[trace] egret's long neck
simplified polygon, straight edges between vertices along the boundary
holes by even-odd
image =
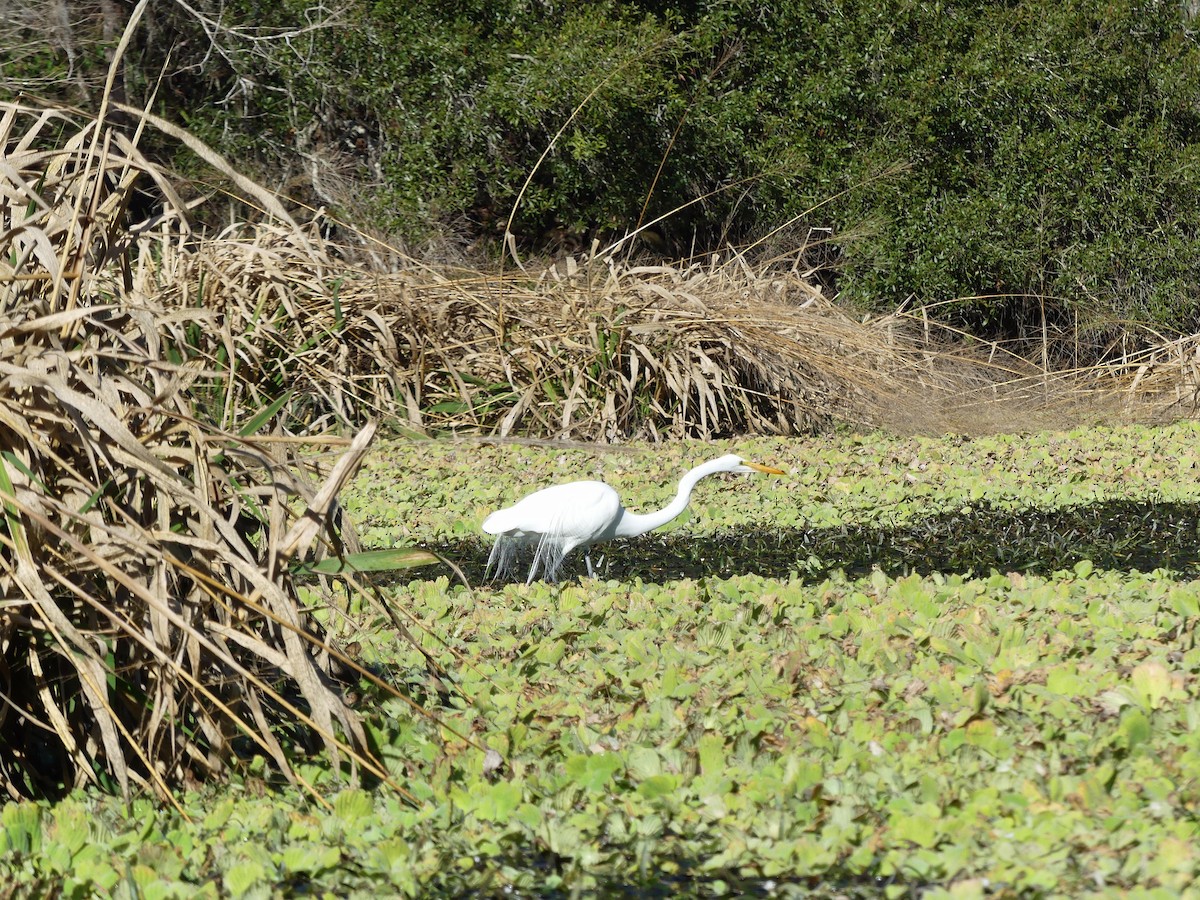
[[[614,537],[630,537],[640,535],[662,526],[677,517],[687,508],[692,490],[698,481],[720,469],[715,468],[709,463],[692,469],[681,478],[675,498],[669,505],[655,512],[644,514],[638,514],[625,511],[617,525]]]

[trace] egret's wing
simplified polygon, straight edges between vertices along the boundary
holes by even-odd
[[[611,487],[597,481],[579,481],[547,488],[529,495],[513,506],[493,513],[483,522],[483,530],[490,534],[504,534],[533,544],[552,538],[570,548],[593,541],[603,536],[618,516],[621,508],[618,496]]]
[[[484,531],[498,536],[493,554],[505,554],[499,545],[512,541],[534,546],[535,553],[529,577],[532,581],[540,567],[547,580],[553,580],[564,557],[572,548],[611,536],[613,526],[621,512],[619,498],[614,490],[601,482],[583,481],[547,488],[531,494],[513,506],[491,514],[483,524]],[[498,557],[495,561],[499,563],[506,561]]]
[[[614,490],[603,483],[590,481],[571,483],[546,490],[552,493],[541,510],[547,522],[538,541],[533,570],[541,563],[545,579],[555,580],[560,566],[566,554],[579,545],[587,546],[608,534],[621,508],[618,496]]]
[[[607,536],[621,512],[621,506],[617,492],[604,483],[593,481],[582,481],[560,487],[572,489],[555,498],[558,507],[553,534],[571,547],[590,544]]]
[[[496,535],[505,535],[520,540],[530,539],[535,540],[541,535],[548,524],[554,507],[553,498],[554,492],[572,485],[564,485],[537,491],[527,496],[512,506],[491,513],[483,522],[482,528],[485,533]]]

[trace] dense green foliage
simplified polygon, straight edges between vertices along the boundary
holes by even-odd
[[[757,239],[791,223],[766,243],[773,251],[793,248],[810,236],[827,240],[805,262],[835,267],[826,274],[853,301],[884,309],[914,294],[921,303],[985,295],[957,306],[971,324],[1004,332],[1069,310],[1091,323],[1113,315],[1192,326],[1200,269],[1200,48],[1177,0],[1115,0],[1109,3],[972,0],[829,0],[551,4],[533,0],[418,2],[348,0],[320,27],[277,37],[309,24],[310,5],[239,0],[223,6],[218,54],[181,10],[160,11],[146,27],[129,73],[135,92],[149,92],[170,52],[170,77],[158,93],[158,104],[244,163],[272,174],[285,188],[418,242],[448,229],[466,238],[499,236],[528,174],[537,172],[516,213],[515,231],[530,246],[557,236],[614,235],[684,204],[664,225],[676,253]],[[44,52],[19,61],[25,67],[52,68]],[[162,40],[169,28],[191,37],[186,41]],[[310,179],[314,158],[329,167]],[[565,125],[548,158],[536,163]]]
[[[671,537],[690,544],[719,533],[754,531],[758,546],[742,543],[729,578],[711,572],[730,561],[694,558],[692,578],[656,571],[653,537],[613,546],[609,581],[464,589],[441,579],[394,585],[395,596],[421,621],[421,644],[456,670],[456,686],[429,679],[423,658],[376,611],[356,610],[333,630],[440,719],[438,724],[364,685],[362,702],[394,777],[420,800],[414,808],[383,787],[339,791],[319,758],[300,762],[299,773],[328,796],[328,806],[270,784],[265,768],[181,797],[183,815],[140,799],[130,805],[80,793],[59,804],[9,803],[0,812],[0,881],[30,895],[196,896],[297,894],[455,896],[637,894],[964,898],[1188,895],[1200,886],[1197,646],[1196,425],[975,439],[857,438],[739,443],[735,449],[787,468],[790,476],[708,480],[698,489],[692,518],[673,525]],[[483,512],[535,485],[590,473],[606,476],[639,508],[663,501],[679,468],[722,450],[696,441],[636,456],[447,442],[399,442],[380,447],[345,499],[348,513],[370,522],[369,543],[474,536]],[[1008,511],[1008,523],[1116,502],[1144,506],[1148,518],[1103,548],[1113,565],[1101,569],[1077,543],[1065,568],[1049,568],[1065,549],[1029,541],[1026,571],[953,564],[919,575],[931,552],[1000,558],[1021,531],[976,523],[911,546],[905,560],[859,575],[804,575],[810,546],[826,547],[824,563],[857,567],[859,549],[817,539],[861,527],[884,526],[916,536],[933,518],[983,505]],[[1182,530],[1191,561],[1154,557],[1164,531]],[[792,574],[763,575],[760,559],[777,557],[783,543],[792,551]],[[1170,524],[1153,513],[1170,502],[1188,504],[1191,519]],[[464,735],[503,755],[497,768]]]

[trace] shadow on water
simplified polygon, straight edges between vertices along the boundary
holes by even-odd
[[[1112,501],[1053,510],[1001,508],[979,504],[894,527],[882,524],[821,529],[743,530],[704,535],[689,534],[685,528],[672,533],[618,541],[596,548],[592,558],[599,564],[601,577],[659,583],[679,579],[755,573],[770,578],[787,578],[791,573],[819,579],[841,568],[852,578],[878,568],[891,576],[937,572],[986,574],[992,570],[1042,575],[1069,568],[1086,558],[1098,569],[1150,571],[1165,568],[1190,576],[1200,576],[1200,503]],[[459,564],[472,584],[483,584],[490,544],[481,539],[437,542],[428,546]],[[561,578],[571,581],[585,570],[581,554],[575,552],[566,561]]]
[[[695,900],[717,897],[802,897],[808,900],[870,900],[887,896],[898,898],[920,898],[928,889],[928,885],[904,885],[895,877],[852,876],[842,879],[823,876],[799,879],[779,878],[743,878],[731,872],[717,874],[699,869],[685,860],[673,859],[676,872],[651,871],[643,879],[603,880],[584,895],[629,900]],[[491,894],[472,892],[473,897],[535,898],[539,900],[567,900],[579,895],[569,887],[538,890],[504,889]],[[532,861],[528,859],[504,860],[510,865],[551,873],[559,870],[556,860],[544,856]],[[905,887],[905,893],[898,892],[897,887]]]

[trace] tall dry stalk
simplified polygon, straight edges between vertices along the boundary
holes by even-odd
[[[295,778],[295,742],[283,737],[293,727],[314,735],[338,764],[383,773],[367,754],[363,726],[339,694],[319,629],[298,602],[289,567],[320,537],[337,490],[366,450],[374,427],[365,427],[324,485],[309,483],[291,457],[296,445],[252,439],[254,430],[268,430],[274,409],[237,405],[259,399],[252,390],[230,389],[223,426],[197,414],[191,391],[200,379],[235,381],[240,373],[212,368],[216,353],[184,359],[181,336],[199,331],[221,334],[218,315],[193,305],[164,309],[144,292],[147,260],[123,215],[137,178],[162,178],[121,133],[8,103],[0,113],[0,424],[0,591],[0,787],[11,797],[54,793],[91,782],[130,792],[135,785],[167,797],[173,785],[221,771],[249,753],[265,755],[285,777]],[[158,226],[177,237],[180,206]]]

